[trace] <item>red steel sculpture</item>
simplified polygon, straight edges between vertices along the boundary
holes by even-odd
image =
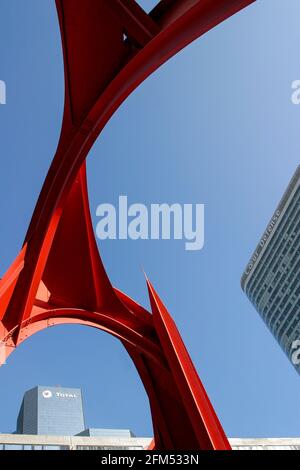
[[[112,286],[99,256],[90,215],[86,179],[85,160],[93,144],[112,115],[133,90],[163,63],[192,41],[255,0],[161,0],[148,15],[135,0],[56,0],[63,46],[65,74],[65,107],[59,144],[41,192],[21,251],[0,282],[0,336],[6,357],[23,341],[38,331],[60,324],[81,324],[101,329],[120,339],[135,364],[149,398],[155,438],[150,448],[158,450],[167,449],[219,450],[231,448],[191,360],[174,322],[151,284],[147,281],[152,313],[147,311],[128,296]]]

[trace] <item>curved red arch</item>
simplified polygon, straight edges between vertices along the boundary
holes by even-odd
[[[152,310],[152,315],[125,295],[112,287],[100,258],[94,236],[89,209],[85,168],[85,160],[96,139],[109,119],[131,92],[163,63],[192,41],[255,0],[161,0],[149,15],[133,0],[56,0],[62,38],[65,70],[65,104],[61,135],[57,150],[38,200],[21,252],[0,282],[0,340],[5,343],[7,355],[24,340],[39,330],[61,323],[80,323],[102,329],[119,338],[135,363],[149,397],[152,416],[156,449],[230,449],[229,444],[181,338],[176,326],[149,281],[147,281]],[[74,225],[78,228],[75,235],[71,229]]]

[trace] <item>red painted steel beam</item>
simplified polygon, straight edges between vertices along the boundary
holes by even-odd
[[[32,247],[28,255],[29,261],[20,280],[6,318],[3,322],[14,323],[19,312],[23,310],[25,318],[30,316],[30,310],[38,285],[38,280],[45,267],[45,261],[49,252],[67,196],[90,149],[101,131],[111,116],[130,93],[152,72],[184,46],[248,4],[253,0],[202,0],[195,3],[187,0],[180,2],[183,15],[175,19],[146,46],[121,68],[118,74],[116,63],[122,63],[126,56],[123,39],[121,43],[122,24],[116,24],[116,18],[112,15],[111,20],[114,25],[114,34],[118,35],[119,41],[113,40],[115,46],[117,59],[114,63],[111,58],[111,47],[105,46],[103,50],[98,46],[99,40],[91,34],[92,29],[89,25],[88,18],[97,33],[98,31],[96,20],[101,18],[101,11],[110,16],[107,4],[104,0],[90,0],[86,2],[79,0],[56,0],[60,18],[64,48],[67,96],[61,139],[58,149],[44,186],[26,238],[26,242],[34,230],[36,234],[31,243]],[[98,57],[102,50],[104,57],[110,57],[100,61],[100,69],[91,65],[95,63],[94,57]],[[82,104],[83,94],[87,103],[95,103],[84,119],[86,106]],[[97,94],[93,91],[96,86],[102,87],[105,82],[104,92],[96,99]],[[65,19],[69,15],[73,19],[75,8],[77,13],[75,25],[71,25]],[[79,58],[85,61],[81,69],[78,64]],[[70,143],[66,148],[65,142],[69,136]],[[86,34],[89,39],[85,44],[83,40]],[[108,86],[109,76],[114,77]],[[67,41],[68,31],[72,41]],[[102,79],[98,81],[94,78],[100,75]],[[108,24],[102,19],[102,27]],[[78,119],[83,122],[78,128]],[[84,26],[84,31],[80,30],[79,26]],[[102,66],[107,68],[103,74]],[[91,11],[87,8],[87,4],[91,6]],[[84,81],[86,76],[90,82]],[[81,90],[88,90],[85,94]],[[75,82],[73,87],[69,84]]]
[[[148,394],[151,411],[156,449],[230,449],[226,437],[175,325],[152,286],[148,284],[153,313],[151,314],[133,300],[112,286],[99,255],[94,235],[89,208],[85,166],[85,159],[108,120],[133,90],[162,64],[193,40],[251,3],[254,0],[162,0],[148,16],[134,0],[56,0],[63,46],[65,77],[65,108],[59,144],[37,203],[21,252],[0,282],[0,341],[5,343],[7,356],[23,341],[42,329],[65,323],[86,325],[104,330],[120,339],[133,361]]]
[[[158,34],[160,29],[156,22],[148,15],[145,12],[134,0],[111,0],[109,4],[110,8],[116,13],[124,26],[124,32],[140,46],[144,46]]]
[[[201,442],[204,448],[213,450],[223,448],[230,448],[226,436],[197,373],[176,326],[174,321],[168,312],[158,295],[149,281],[147,281],[153,316],[154,325],[168,361],[173,377],[181,396],[184,397],[185,405],[190,421],[199,442]]]

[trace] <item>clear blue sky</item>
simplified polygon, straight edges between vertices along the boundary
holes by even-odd
[[[181,241],[104,241],[99,246],[105,265],[114,284],[148,307],[148,299],[142,271],[143,267],[174,317],[228,436],[300,436],[300,379],[240,289],[240,276],[259,238],[299,162],[300,146],[300,107],[291,105],[291,81],[300,78],[300,4],[298,0],[260,0],[195,42],[159,70],[134,93],[115,115],[98,140],[88,159],[90,201],[95,226],[97,205],[103,202],[115,203],[120,194],[127,194],[130,202],[204,203],[206,207],[205,248],[198,252],[185,252]],[[54,0],[0,0],[0,78],[7,82],[7,106],[0,106],[1,161],[0,172],[0,275],[4,273],[20,249],[36,200],[55,150],[60,130],[63,104],[63,73],[60,40]],[[87,426],[131,428],[139,435],[151,435],[151,423],[146,396],[137,374],[121,345],[106,334],[82,327],[64,326],[42,332],[21,345],[0,371],[0,432],[13,431],[23,392],[38,384],[83,387]],[[148,9],[155,2],[143,1]]]

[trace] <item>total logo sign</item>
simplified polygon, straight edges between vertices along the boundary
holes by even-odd
[[[66,398],[73,399],[78,397],[76,394],[59,392],[55,392],[54,395],[55,397],[60,398]],[[43,398],[48,399],[53,397],[53,392],[49,390],[43,390],[42,393]]]

